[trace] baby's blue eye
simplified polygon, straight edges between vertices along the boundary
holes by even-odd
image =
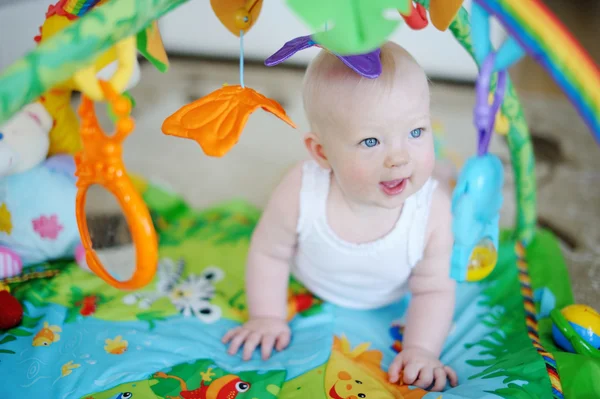
[[[418,129],[413,129],[410,133],[411,137],[414,138],[418,138],[422,135],[423,129],[424,128],[416,128]]]
[[[380,143],[379,142],[376,138],[366,138],[368,139],[364,139],[361,143],[370,148],[375,146]]]

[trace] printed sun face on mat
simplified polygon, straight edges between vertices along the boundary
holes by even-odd
[[[383,356],[382,352],[377,350],[368,350],[370,343],[362,343],[352,349],[346,337],[339,338],[335,336],[330,359],[326,370],[325,381],[326,394],[328,399],[381,399],[394,398],[399,399],[403,398],[412,399],[422,398],[427,392],[420,389],[411,389],[407,386],[398,385],[389,383],[387,373],[381,369],[381,363]]]
[[[176,262],[169,258],[164,258],[159,262],[157,274],[158,278],[154,291],[142,291],[133,293],[124,297],[123,302],[128,305],[137,304],[140,309],[149,309],[156,300],[163,298],[168,298],[178,311],[186,317],[193,316],[206,323],[214,322],[220,319],[222,313],[221,308],[209,302],[214,298],[216,292],[214,284],[223,279],[225,274],[222,269],[215,266],[210,266],[204,269],[201,274],[190,274],[184,280],[183,275],[185,264],[184,259]]]

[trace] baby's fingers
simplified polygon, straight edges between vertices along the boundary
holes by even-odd
[[[402,358],[403,357],[399,356],[394,359],[388,370],[389,381],[392,383],[397,383],[399,379],[403,364]]]
[[[243,354],[243,360],[247,361],[251,359],[252,355],[252,354],[259,344],[260,344],[262,336],[260,333],[254,332],[249,335],[249,336],[246,340],[244,345]]]
[[[452,368],[448,366],[444,366],[444,369],[447,375],[449,380],[452,387],[456,387],[458,384],[458,378],[456,373]]]
[[[237,334],[240,332],[241,328],[242,327],[237,327],[235,328],[230,330],[224,335],[222,339],[222,343],[226,344],[227,343]]]
[[[442,391],[446,385],[447,377],[446,372],[443,368],[439,367],[438,367],[433,370],[434,376],[434,384],[432,388],[431,387],[431,391]]]
[[[278,351],[282,351],[284,349],[288,346],[290,342],[291,336],[290,332],[282,332],[277,336],[276,343],[276,348]]]
[[[275,344],[276,337],[272,335],[265,335],[262,339],[261,346],[262,360],[266,360],[271,356],[272,350]]]
[[[403,379],[404,383],[408,385],[412,385],[415,381],[417,378],[422,367],[422,364],[412,362],[410,362],[405,365],[403,373]]]
[[[246,338],[249,335],[250,331],[245,329],[239,329],[241,330],[237,331],[231,340],[231,343],[227,352],[231,355],[232,355],[236,354]]]
[[[433,381],[433,370],[431,367],[425,366],[420,369],[418,378],[415,382],[414,385],[423,389],[426,389],[431,386],[431,385]]]

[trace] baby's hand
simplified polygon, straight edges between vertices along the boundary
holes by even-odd
[[[432,391],[442,391],[446,385],[446,380],[449,379],[452,387],[458,386],[458,379],[455,371],[451,368],[442,364],[437,357],[425,349],[415,348],[406,348],[396,356],[388,371],[390,382],[394,383],[398,382],[401,376],[404,384],[415,386]]]
[[[243,354],[243,360],[249,360],[256,348],[260,345],[261,347],[262,358],[265,360],[269,358],[272,352],[273,347],[280,351],[286,348],[289,344],[291,336],[291,331],[286,321],[284,320],[272,318],[256,318],[248,321],[242,326],[233,329],[227,332],[221,341],[226,344],[231,341],[228,352],[231,355],[236,354],[241,346],[244,345]]]

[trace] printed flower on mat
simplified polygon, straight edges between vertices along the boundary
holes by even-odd
[[[186,279],[182,279],[185,263],[183,259],[176,262],[169,258],[160,259],[157,273],[158,277],[155,292],[135,292],[124,297],[123,302],[128,305],[138,304],[139,309],[149,309],[155,301],[166,296],[181,314],[186,317],[193,316],[206,323],[210,323],[219,320],[222,314],[221,308],[209,302],[214,298],[216,291],[214,284],[224,278],[223,270],[215,266],[208,266],[199,274],[191,274]]]
[[[2,205],[0,205],[0,232],[4,232],[10,235],[12,231],[11,213],[10,212],[7,207],[5,203],[2,203]]]
[[[61,376],[64,377],[71,374],[73,369],[78,368],[82,365],[78,364],[74,364],[73,361],[73,360],[70,361],[62,366],[61,369]]]
[[[209,323],[218,320],[221,316],[221,310],[218,306],[212,305],[209,301],[214,297],[215,289],[213,285],[202,276],[194,275],[190,275],[188,278],[174,288],[170,293],[169,298],[178,311],[186,317],[194,316],[203,321]]]
[[[256,109],[260,108],[273,114],[291,126],[296,127],[279,103],[274,100],[270,99],[250,88],[237,85],[223,87],[183,107],[167,118],[162,125],[163,134],[179,137],[193,139],[199,143],[206,155],[218,157],[222,157],[237,143],[249,117]]]
[[[59,224],[57,215],[52,215],[49,217],[43,215],[36,219],[32,220],[34,232],[35,230],[41,238],[47,238],[53,240],[55,240],[63,229],[63,226]]]
[[[113,339],[106,339],[105,341],[106,345],[104,347],[105,351],[110,354],[114,354],[119,355],[123,354],[128,348],[128,341],[122,339],[122,336],[119,335]]]

